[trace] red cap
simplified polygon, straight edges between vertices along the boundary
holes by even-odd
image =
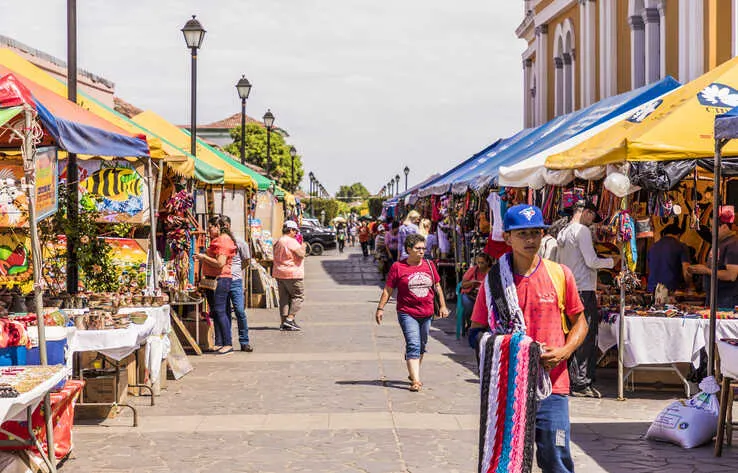
[[[735,213],[734,206],[730,205],[731,206],[721,206],[719,210],[719,219],[720,223],[725,224],[733,224],[735,220]]]

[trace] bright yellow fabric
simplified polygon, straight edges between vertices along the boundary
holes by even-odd
[[[738,56],[661,98],[655,110],[640,121],[625,120],[584,141],[571,149],[551,156],[546,160],[546,168],[559,170],[584,168],[628,161],[662,161],[713,157],[714,153],[714,117],[732,108],[730,104],[738,105]],[[733,140],[723,150],[724,156],[738,156],[738,140]]]
[[[49,74],[7,48],[0,48],[0,63],[6,68],[29,79],[63,97],[67,97],[67,90],[66,85]],[[122,129],[132,134],[145,134],[145,132],[101,105],[80,95],[77,102],[81,107],[110,122]],[[163,144],[155,137],[146,135],[151,157],[155,159],[161,159],[167,156],[178,156],[182,154],[171,149],[167,150],[163,149]]]
[[[133,117],[133,121],[157,135],[179,147],[185,149],[189,149],[190,145],[190,136],[185,132],[175,125],[171,124],[162,117],[151,111],[146,111]],[[257,188],[254,179],[236,168],[199,143],[198,142],[196,157],[202,161],[216,168],[224,171],[224,176],[225,184],[234,185],[253,189]]]
[[[562,267],[557,263],[546,259],[542,259],[547,272],[553,283],[557,292],[558,304],[561,315],[562,323],[562,329],[567,336],[570,330],[569,325],[565,311],[566,285],[565,273]]]

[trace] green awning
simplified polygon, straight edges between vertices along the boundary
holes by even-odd
[[[23,107],[17,106],[19,107],[11,107],[0,109],[0,126],[4,125],[13,118],[20,113],[23,112]]]

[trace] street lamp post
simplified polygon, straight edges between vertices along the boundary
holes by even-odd
[[[67,97],[69,101],[77,103],[77,25],[76,0],[67,0]],[[76,226],[78,221],[79,196],[77,155],[69,152],[67,163],[67,208],[69,221]],[[67,252],[66,278],[67,286],[67,293],[72,295],[77,294],[79,278],[77,256],[77,243],[72,239],[68,237],[66,246]]]
[[[196,90],[197,68],[197,51],[201,46],[206,32],[194,14],[191,19],[187,21],[185,25],[181,30],[184,36],[187,46],[191,51],[191,122],[190,126],[191,142],[191,154],[196,157],[196,103],[197,95]]]
[[[246,153],[245,149],[246,139],[246,115],[245,111],[246,107],[246,101],[249,96],[252,86],[244,74],[235,86],[237,90],[238,95],[241,100],[241,129],[240,152],[241,165],[244,165],[246,160]]]
[[[399,194],[400,182],[400,177],[398,173],[395,177],[396,187],[396,194]]]
[[[407,191],[408,187],[408,177],[410,170],[408,166],[405,166],[404,170],[403,170],[405,177],[405,191]]]
[[[270,137],[275,118],[271,111],[268,109],[266,113],[264,114],[263,119],[267,132],[267,177],[271,177],[271,162],[270,141]]]
[[[314,216],[314,209],[312,201],[314,187],[314,175],[312,171],[309,173],[310,187],[309,198],[309,202],[311,214],[312,215]]]
[[[292,191],[294,194],[296,188],[295,177],[294,162],[296,154],[296,148],[292,145],[289,152],[291,157],[291,173]]]
[[[395,178],[393,177],[390,181],[391,185],[390,186],[390,196],[394,196],[395,184]]]

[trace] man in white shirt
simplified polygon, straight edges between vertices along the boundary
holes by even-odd
[[[599,391],[593,386],[597,357],[597,340],[598,326],[600,319],[595,292],[597,284],[597,270],[613,268],[615,264],[615,258],[599,258],[594,250],[590,224],[603,221],[597,212],[597,208],[591,201],[581,200],[574,205],[572,221],[557,236],[558,247],[557,254],[558,262],[568,267],[573,273],[580,296],[585,308],[584,313],[589,329],[584,342],[574,353],[569,360],[569,372],[571,383],[571,395],[579,397],[601,397]]]

